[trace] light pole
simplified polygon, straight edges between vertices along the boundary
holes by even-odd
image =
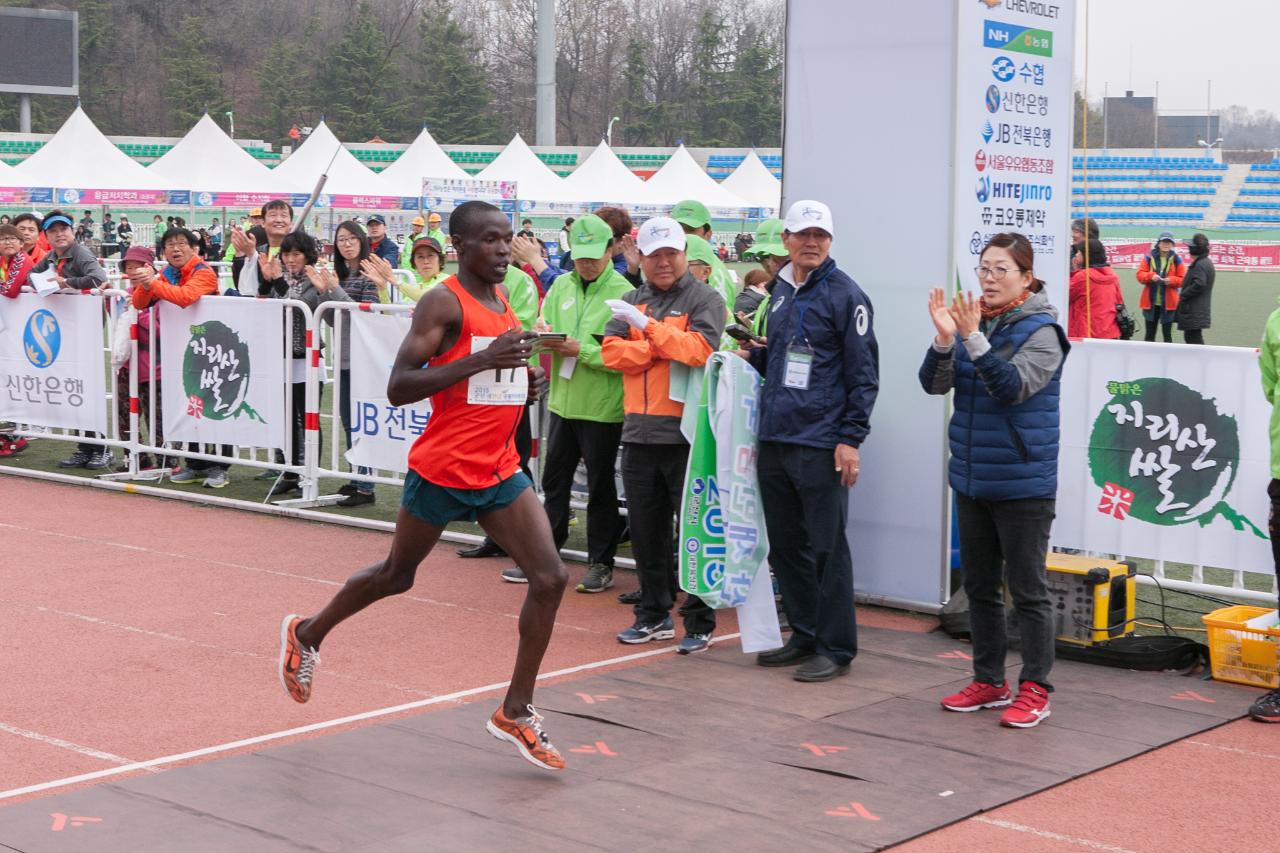
[[[1202,139],[1197,141],[1197,145],[1204,148],[1206,152],[1206,157],[1211,159],[1213,155],[1212,154],[1214,148],[1220,146],[1224,139],[1220,137],[1212,142],[1207,142]]]
[[[609,147],[612,148],[612,128],[615,122],[619,121],[621,117],[613,116],[609,122],[606,131],[606,140]]]
[[[233,111],[226,111],[225,114],[229,119],[230,135],[233,140],[235,136],[234,119],[234,115]]]

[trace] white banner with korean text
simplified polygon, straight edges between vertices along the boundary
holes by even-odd
[[[431,411],[430,400],[425,400],[409,406],[397,407],[390,405],[387,395],[388,382],[397,351],[411,324],[409,316],[353,311],[347,315],[351,325],[350,382],[352,446],[344,456],[352,465],[402,473],[408,472],[408,451],[427,424]]]
[[[0,336],[0,419],[39,426],[107,433],[104,345],[104,296],[84,294],[55,294],[47,297],[35,294],[21,294],[15,298],[0,300],[0,324],[6,329]]]
[[[1270,406],[1262,395],[1257,352],[1251,349],[1116,341],[1087,340],[1074,344],[1064,367],[1061,398],[1061,437],[1057,514],[1051,541],[1056,546],[1269,574],[1274,566],[1267,534]]]
[[[161,362],[164,366],[161,389],[165,439],[174,441],[284,448],[288,412],[284,383],[287,366],[283,310],[289,310],[272,300],[209,296],[183,308],[168,302],[159,304]],[[305,322],[299,309],[293,322]]]

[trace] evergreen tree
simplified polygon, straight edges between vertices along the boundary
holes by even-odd
[[[628,42],[623,74],[623,94],[619,106],[619,115],[621,120],[623,145],[644,145],[652,136],[654,131],[653,122],[653,107],[647,94],[647,70],[644,45],[636,38]]]
[[[341,138],[353,141],[363,141],[381,134],[389,135],[401,124],[403,113],[403,96],[398,74],[391,62],[387,41],[367,0],[361,0],[347,24],[342,37],[324,59],[320,74],[320,88],[323,98],[323,110],[332,130]]]
[[[722,23],[716,16],[713,7],[709,5],[703,8],[698,24],[696,45],[692,59],[692,74],[683,126],[687,129],[686,144],[706,146],[721,146],[726,144],[725,140],[735,138],[732,118],[726,108],[728,56],[721,36]]]
[[[310,111],[311,65],[303,60],[304,55],[303,42],[284,39],[269,51],[257,75],[261,95],[257,101],[257,120],[247,126],[263,134],[263,138],[275,142],[285,140],[291,127],[302,122],[302,115]]]
[[[779,57],[762,43],[755,28],[749,26],[743,32],[725,88],[723,104],[726,118],[724,145],[746,144],[758,147],[773,147],[781,144],[782,102],[782,64]]]
[[[81,0],[78,7],[79,19],[79,37],[80,100],[85,110],[93,117],[98,128],[105,133],[130,133],[138,130],[116,127],[116,107],[123,88],[118,72],[107,70],[112,68],[112,15],[116,10],[111,0]],[[66,104],[64,110],[51,110],[65,116],[74,108],[74,104]],[[40,131],[51,131],[57,128],[36,128],[33,109],[33,129]]]
[[[184,17],[165,54],[163,62],[166,74],[164,95],[168,108],[169,130],[177,135],[185,134],[206,111],[218,117],[228,108],[228,98],[222,82],[220,67],[212,51],[200,18],[190,15]]]
[[[481,144],[501,142],[498,123],[494,111],[488,71],[478,60],[479,50],[472,37],[453,16],[449,7],[442,6],[424,13],[419,22],[420,43],[415,58],[420,73],[415,77],[412,89],[413,99],[410,119],[414,130],[425,120],[436,140],[449,144]]]

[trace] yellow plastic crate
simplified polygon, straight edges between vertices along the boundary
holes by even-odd
[[[1280,687],[1280,628],[1252,629],[1244,625],[1248,620],[1272,612],[1272,608],[1238,605],[1217,610],[1202,617],[1208,631],[1212,676],[1216,680],[1270,688]]]

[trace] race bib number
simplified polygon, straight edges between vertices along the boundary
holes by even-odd
[[[524,406],[528,400],[528,369],[524,366],[513,368],[505,368],[498,370],[485,370],[468,378],[468,388],[467,403],[475,405]],[[471,354],[476,354],[488,348],[497,339],[494,337],[471,337]]]

